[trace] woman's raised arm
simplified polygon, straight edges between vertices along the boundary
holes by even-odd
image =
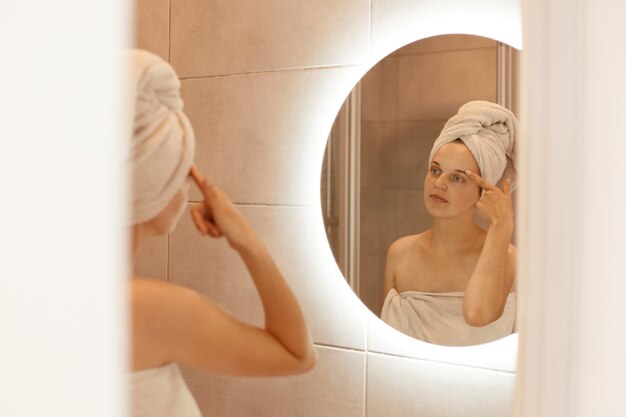
[[[261,299],[265,316],[265,326],[261,328],[250,325],[232,317],[207,298],[190,289],[162,283],[143,283],[141,302],[154,305],[140,307],[134,319],[138,328],[152,328],[144,336],[156,338],[152,342],[162,347],[167,361],[173,361],[189,366],[223,374],[246,376],[265,376],[301,373],[311,369],[316,363],[315,351],[299,304],[257,233],[234,206],[226,194],[201,175],[196,168],[192,167],[192,177],[204,195],[205,202],[192,208],[193,219],[201,234],[216,237],[225,236],[232,248],[238,252],[251,275]],[[134,287],[142,285],[139,281]]]
[[[473,172],[467,170],[468,177],[477,183],[485,192],[476,205],[476,210],[478,214],[489,222],[489,229],[479,258],[466,288],[463,306],[463,313],[465,321],[471,326],[484,326],[500,318],[504,309],[508,295],[512,287],[515,277],[515,247],[510,244],[514,227],[512,203],[510,193],[510,180],[504,180],[502,191]]]

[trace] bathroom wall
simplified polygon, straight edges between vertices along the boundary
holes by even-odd
[[[138,0],[137,44],[160,54],[172,63],[181,78],[183,98],[198,139],[196,163],[231,195],[232,199],[260,233],[301,302],[319,355],[318,366],[307,375],[285,378],[231,378],[184,370],[188,383],[206,416],[396,416],[511,416],[515,373],[374,353],[368,349],[377,324],[348,288],[328,249],[319,206],[319,177],[325,141],[338,108],[350,89],[375,60],[386,54],[389,43],[415,41],[414,31],[401,28],[427,26],[430,9],[422,9],[419,2],[406,0],[280,1],[251,2],[240,0]],[[171,236],[155,241],[143,254],[139,270],[178,284],[187,285],[207,295],[240,318],[259,324],[263,321],[261,306],[243,265],[224,241],[199,238],[187,217]],[[458,2],[444,0],[434,7],[449,10],[450,19],[444,22],[448,28],[478,31],[489,22],[480,2],[468,10],[450,7]],[[419,116],[431,120],[444,120],[443,112]],[[423,37],[438,34],[424,30]]]
[[[382,280],[388,247],[398,238],[424,231],[432,225],[423,203],[423,186],[431,147],[448,118],[455,114],[460,106],[468,101],[482,99],[496,102],[497,72],[497,43],[493,40],[465,35],[448,35],[420,41],[406,46],[384,59],[365,75],[362,82],[361,170],[360,298],[377,315],[381,307]]]

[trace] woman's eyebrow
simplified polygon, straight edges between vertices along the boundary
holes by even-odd
[[[467,176],[465,170],[455,169],[454,171],[458,173],[460,173],[464,175],[465,176]],[[433,164],[439,166],[437,167],[441,167],[441,166],[437,161],[433,160],[432,163]]]

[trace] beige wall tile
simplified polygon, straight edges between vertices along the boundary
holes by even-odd
[[[423,55],[411,55],[399,57],[399,85],[403,87],[399,91],[399,120],[447,119],[456,113],[459,107],[468,101],[480,99],[496,101],[496,48],[465,51],[446,52]]]
[[[421,233],[432,227],[432,218],[425,208],[422,189],[416,190],[398,190],[399,197],[398,212],[398,221],[396,227],[396,235],[399,237]]]
[[[380,189],[382,185],[382,159],[380,138],[381,122],[369,122],[365,121],[361,123],[361,140],[360,144],[361,160],[361,169],[360,173],[361,189]]]
[[[399,199],[398,189],[394,188],[384,189],[383,197],[384,199],[384,209],[377,217],[382,224],[380,242],[378,249],[378,252],[387,252],[392,243],[400,237],[397,232],[399,219],[398,214],[398,204],[402,204]]]
[[[520,70],[520,56],[521,52],[517,49],[513,49],[512,58],[512,94],[513,98],[512,103],[512,107],[511,109],[515,115],[519,117],[520,101]]]
[[[364,393],[365,354],[361,352],[317,346],[318,364],[312,371],[304,375],[289,377],[263,378],[239,378],[219,376],[184,369],[185,378],[204,416],[239,417],[243,416],[302,417],[337,416],[348,417],[363,417]]]
[[[381,97],[382,89],[382,65],[375,65],[361,80],[361,120],[365,122],[381,121],[382,101]]]
[[[423,53],[428,53],[446,51],[462,50],[482,48],[496,47],[497,42],[491,39],[472,35],[441,35],[420,40],[401,48],[394,53],[397,55],[407,55]]]
[[[159,236],[146,241],[137,254],[134,266],[134,274],[144,277],[157,279],[167,281],[167,236]]]
[[[446,120],[423,120],[414,122],[399,122],[396,138],[397,146],[394,161],[396,172],[396,187],[406,189],[415,189],[423,187],[425,176],[428,170],[428,160],[433,143],[438,136]]]
[[[361,189],[389,189],[397,186],[397,171],[396,166],[398,150],[397,133],[397,124],[394,122],[369,122],[361,124]]]
[[[169,57],[169,0],[135,0],[135,46],[142,49],[145,49],[158,55],[167,61]]]
[[[349,67],[340,69],[306,70],[190,80],[182,81],[182,94],[185,101],[185,111],[189,115],[197,136],[196,163],[230,194],[233,200],[239,203],[251,203],[318,206],[319,198],[320,176],[324,150],[330,129],[342,102],[363,72],[362,68]],[[192,194],[192,198],[198,198],[198,193]]]
[[[328,0],[309,1],[301,0],[287,1],[275,0],[253,3],[242,0],[216,0],[209,2],[198,0],[172,0],[171,22],[171,60],[181,77],[196,77],[223,74],[245,73],[280,69],[352,64],[359,64],[365,61],[369,55],[369,23],[370,5],[368,0],[346,0],[339,2]]]
[[[367,373],[366,416],[371,417],[386,417],[392,415],[397,417],[410,416],[446,417],[455,416],[505,417],[514,415],[513,404],[515,381],[515,374],[454,365],[374,354],[368,354]]]
[[[381,298],[384,275],[386,256],[385,252],[370,254],[360,254],[360,274],[359,278],[360,286],[360,299],[372,313],[379,315],[382,304]]]
[[[379,190],[368,190],[367,196],[371,203],[361,205],[361,253],[375,254],[382,253],[386,254],[391,244],[399,237],[397,233],[398,215],[398,190],[394,189],[383,188]]]
[[[399,75],[399,64],[400,62],[396,56],[389,56],[377,64],[381,66],[382,75],[381,88],[381,120],[386,121],[397,121],[399,112],[399,89],[401,89]]]
[[[423,193],[423,189],[410,190],[398,189],[397,194],[396,215],[397,221],[393,239],[394,241],[401,237],[414,234],[420,233],[431,227],[432,223],[432,218],[427,211],[424,204]]]
[[[380,179],[381,187],[388,189],[396,187],[398,179],[398,173],[396,167],[397,156],[400,151],[397,140],[398,132],[398,124],[394,121],[390,121],[388,122],[381,122],[380,127],[380,133],[378,151],[380,154]]]
[[[300,302],[314,341],[321,344],[358,349],[364,349],[366,320],[359,301],[350,289],[338,269],[328,245],[319,208],[304,208],[265,206],[240,206],[239,208],[259,233]],[[170,237],[170,282],[184,285],[195,289],[213,300],[240,319],[259,325],[263,323],[263,310],[252,281],[239,257],[228,245],[224,239],[215,240],[201,237],[196,231],[189,216],[185,216],[177,229]]]
[[[362,254],[374,254],[380,252],[385,246],[384,238],[388,229],[395,229],[395,211],[394,190],[386,189],[361,189],[360,210],[360,250]]]
[[[170,239],[170,248],[171,262],[169,267],[170,281],[175,284],[187,286],[205,295],[217,303],[223,308],[240,319],[256,325],[262,325],[264,318],[262,306],[252,280],[238,254],[232,250],[225,239],[213,239],[200,236],[192,223],[190,215],[185,215]]]

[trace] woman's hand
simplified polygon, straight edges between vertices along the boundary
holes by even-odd
[[[510,190],[510,179],[505,179],[502,185],[502,190],[471,171],[467,169],[466,173],[468,177],[479,185],[485,192],[478,201],[475,206],[476,212],[482,217],[489,222],[490,226],[497,226],[508,227],[512,231],[514,224],[512,202]]]
[[[215,238],[225,236],[232,248],[240,250],[248,245],[255,235],[254,231],[248,222],[235,207],[227,195],[221,189],[214,185],[210,179],[203,176],[194,164],[191,169],[190,173],[194,181],[204,196],[204,202],[194,205],[191,210],[192,217],[197,228],[202,235],[208,235]]]
[[[515,249],[510,243],[513,230],[513,213],[509,178],[503,181],[502,190],[491,184],[476,174],[468,170],[465,174],[480,186],[485,192],[475,205],[475,211],[490,223],[481,253],[466,287],[463,305],[463,315],[466,322],[472,326],[484,326],[500,318],[504,310],[507,300],[515,279]]]

